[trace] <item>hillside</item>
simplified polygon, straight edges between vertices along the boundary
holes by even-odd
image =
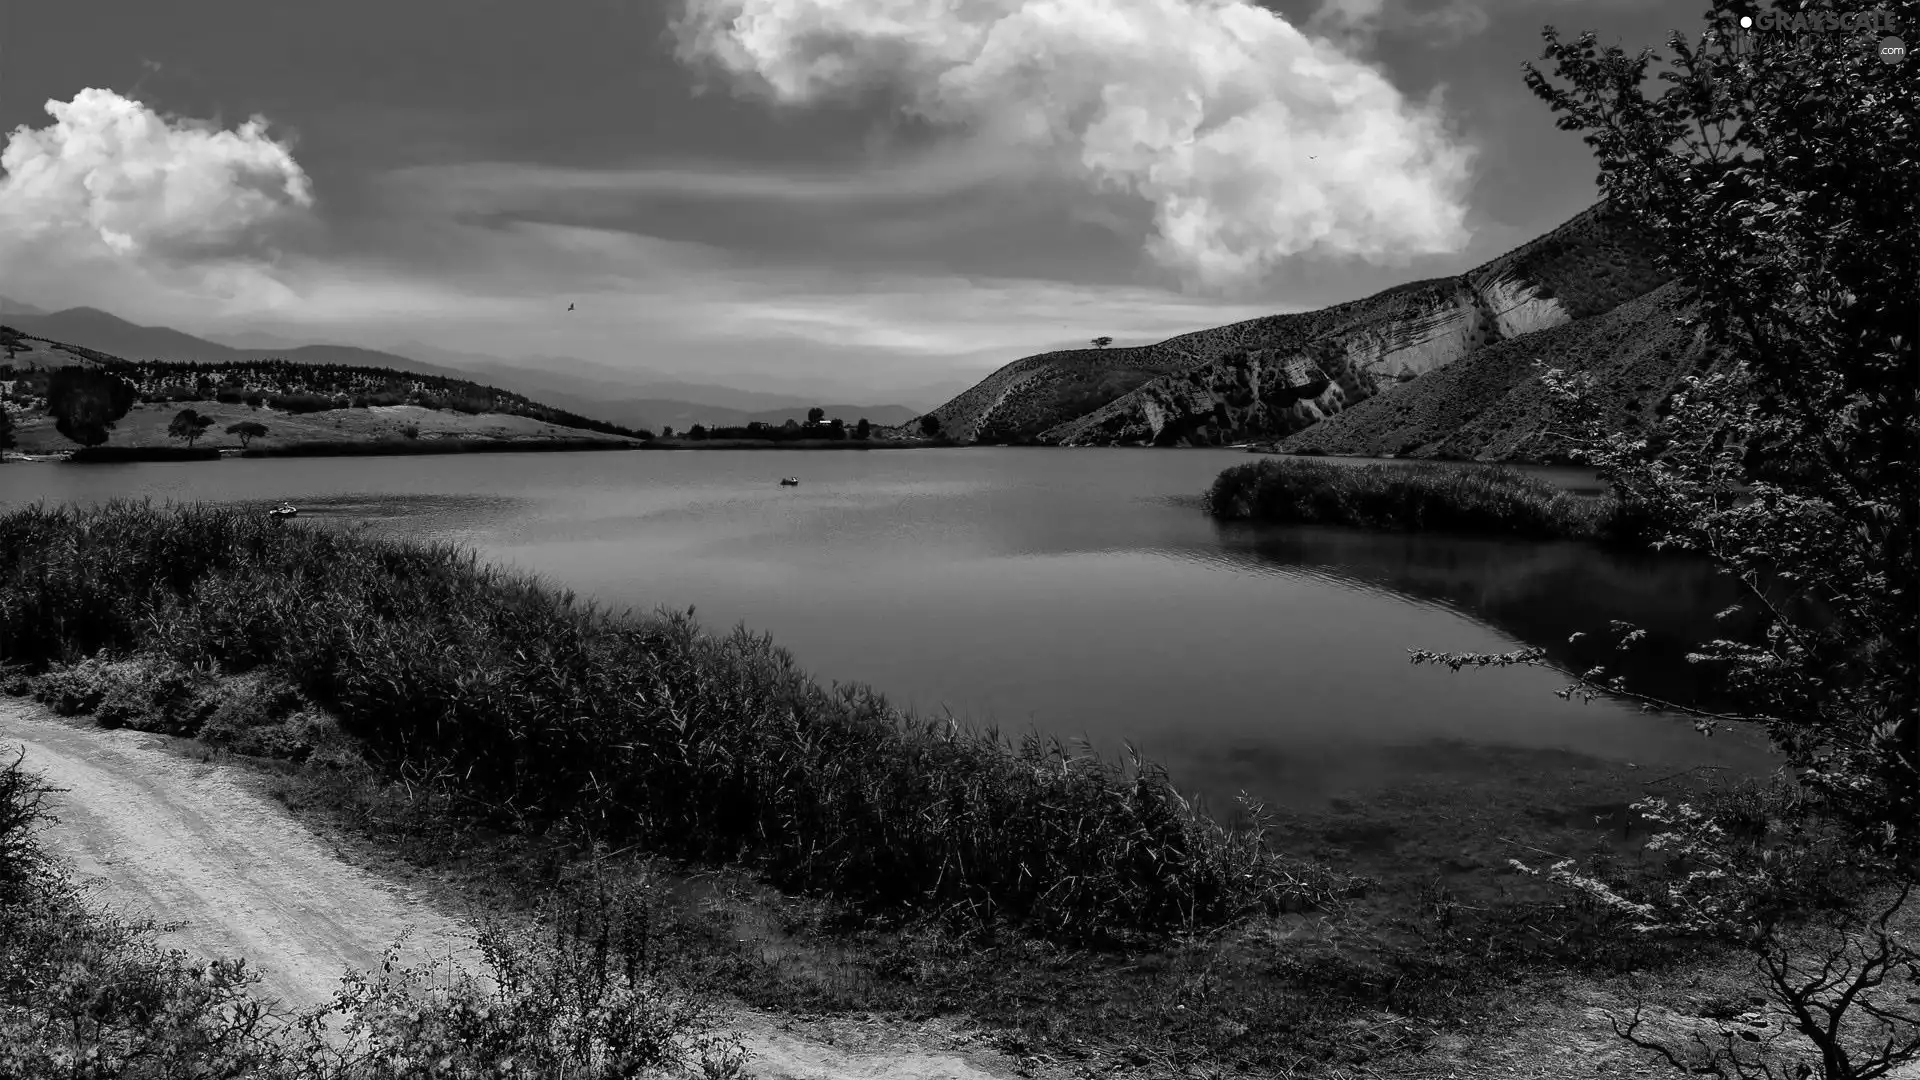
[[[1670,283],[1599,315],[1479,349],[1401,391],[1373,397],[1278,442],[1282,451],[1346,455],[1511,461],[1552,460],[1555,456],[1550,398],[1532,370],[1535,361],[1598,375],[1603,422],[1610,430],[1633,431],[1664,411],[1681,378],[1711,370],[1711,360],[1698,327],[1692,326],[1696,312],[1678,283]]]
[[[50,313],[0,297],[0,312],[15,329],[50,342],[67,342],[114,357],[192,364],[229,364],[279,359],[298,364],[368,367],[499,387],[534,397],[560,410],[630,429],[686,428],[698,422],[709,426],[743,426],[754,421],[781,424],[790,416],[803,422],[808,408],[822,403],[787,395],[684,382],[649,372],[565,357],[544,357],[517,363],[500,357],[452,351],[410,341],[390,351],[335,344],[301,344],[269,334],[250,334],[222,343],[165,327],[139,325],[98,309],[82,307]],[[853,423],[864,415],[879,427],[906,423],[921,414],[903,405],[826,405],[829,414]]]
[[[1601,203],[1545,235],[1459,276],[1415,282],[1360,300],[1312,312],[1271,316],[1188,334],[1150,346],[1048,353],[1012,362],[934,412],[945,435],[965,441],[1042,443],[1064,445],[1214,445],[1289,436],[1377,396],[1416,392],[1421,380],[1480,350],[1608,312],[1665,284],[1647,237]]]
[[[174,415],[186,407],[214,420],[196,446],[239,449],[243,443],[225,427],[244,420],[266,425],[262,446],[276,448],[319,443],[361,443],[388,440],[544,441],[580,439],[591,435],[618,442],[643,442],[650,434],[583,417],[508,392],[460,380],[379,368],[331,364],[302,364],[281,360],[191,364],[158,361],[131,362],[104,352],[29,335],[7,325],[0,332],[0,394],[13,417],[18,451],[28,454],[48,454],[74,449],[45,413],[48,370],[65,366],[89,366],[109,370],[135,387],[139,400],[115,426],[108,445],[127,449],[177,445],[166,430]]]

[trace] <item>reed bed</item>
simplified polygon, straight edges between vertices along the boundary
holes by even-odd
[[[1280,523],[1340,525],[1382,530],[1471,533],[1541,540],[1569,539],[1631,544],[1643,542],[1650,528],[1646,519],[1611,496],[1589,497],[1570,493],[1546,481],[1498,465],[1392,464],[1345,465],[1322,461],[1277,458],[1233,466],[1221,472],[1204,498],[1208,513],[1223,519]]]
[[[1335,897],[1332,878],[1273,853],[1258,826],[1227,829],[1181,797],[1159,766],[1138,760],[1111,761],[1034,736],[1014,740],[951,722],[916,721],[862,686],[821,687],[764,635],[704,635],[688,614],[616,615],[449,546],[389,542],[277,520],[232,508],[116,503],[86,509],[35,506],[0,515],[0,660],[40,671],[92,657],[149,654],[232,674],[268,667],[286,675],[388,765],[431,772],[525,829],[564,823],[599,840],[707,862],[751,861],[782,887],[869,905],[940,913],[980,927],[1013,921],[1052,937],[1088,941],[1216,927],[1244,914],[1322,903]]]

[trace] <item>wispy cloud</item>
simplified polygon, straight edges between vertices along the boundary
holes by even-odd
[[[529,213],[561,208],[616,213],[641,200],[664,198],[710,202],[750,202],[807,207],[870,206],[877,202],[925,202],[984,187],[1009,187],[1047,178],[1051,173],[1042,159],[976,140],[944,143],[904,158],[835,169],[803,169],[688,161],[620,167],[579,168],[515,162],[468,162],[394,170],[381,183],[396,198],[429,202],[441,208],[499,213]]]
[[[1325,35],[1352,49],[1358,49],[1385,32],[1419,40],[1434,48],[1454,46],[1486,32],[1497,19],[1520,19],[1532,26],[1542,10],[1603,6],[1621,8],[1659,5],[1665,0],[1323,0],[1305,26],[1310,32]]]
[[[1256,281],[1283,260],[1311,253],[1397,264],[1412,256],[1457,250],[1467,243],[1465,194],[1473,152],[1449,126],[1437,102],[1409,101],[1378,69],[1242,0],[718,0],[688,0],[676,28],[682,58],[717,73],[740,91],[791,107],[889,94],[907,114],[1050,159],[1094,189],[1124,191],[1151,206],[1154,223],[1146,251],[1191,287],[1228,288]]]
[[[383,189],[395,197],[378,220],[357,227],[379,243],[347,243],[314,212],[324,207],[287,143],[270,138],[258,119],[228,130],[169,116],[109,91],[92,90],[49,106],[51,125],[15,131],[0,164],[0,266],[37,286],[26,299],[57,305],[92,303],[130,318],[208,332],[241,325],[294,338],[378,345],[407,338],[504,355],[572,355],[685,376],[766,378],[815,385],[856,400],[959,373],[976,374],[1022,355],[1109,334],[1124,342],[1145,341],[1275,310],[1273,304],[1228,304],[1155,288],[1093,286],[1022,278],[874,272],[768,259],[715,244],[667,239],[621,228],[530,220],[535,211],[583,192],[619,197],[654,192],[781,205],[862,207],[875,199],[919,200],[967,185],[1004,182],[1008,173],[933,154],[873,170],[755,175],[713,167],[629,168],[605,172],[499,164],[404,171]]]

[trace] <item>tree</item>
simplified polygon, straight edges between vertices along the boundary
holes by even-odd
[[[807,424],[810,426],[816,426],[824,422],[824,408],[818,407],[811,407],[807,413]]]
[[[1796,881],[1782,869],[1809,858],[1811,840],[1793,831],[1767,852],[1737,843],[1689,804],[1641,803],[1693,869],[1671,892],[1641,905],[1556,865],[1561,879],[1642,913],[1648,928],[1704,929],[1738,936],[1753,952],[1774,1005],[1820,1050],[1823,1078],[1870,1076],[1920,1053],[1920,1011],[1873,999],[1871,983],[1905,975],[1920,984],[1920,953],[1886,928],[1920,879],[1920,583],[1915,546],[1920,530],[1920,371],[1914,352],[1920,320],[1920,232],[1913,179],[1920,171],[1920,84],[1900,65],[1881,62],[1870,35],[1781,33],[1744,49],[1735,43],[1743,0],[1715,0],[1698,46],[1674,33],[1663,93],[1647,96],[1647,74],[1665,59],[1545,33],[1552,78],[1529,65],[1526,84],[1595,150],[1607,199],[1650,232],[1699,313],[1697,330],[1717,361],[1707,373],[1688,376],[1669,413],[1634,435],[1599,430],[1591,378],[1542,369],[1567,421],[1565,445],[1602,470],[1615,495],[1648,515],[1661,547],[1701,552],[1731,574],[1764,620],[1764,643],[1708,642],[1698,655],[1723,666],[1741,708],[1723,715],[1647,698],[1595,668],[1561,692],[1563,697],[1615,695],[1691,715],[1703,733],[1729,722],[1761,723],[1797,774],[1798,819],[1829,821],[1843,830],[1847,864],[1882,885],[1887,907],[1832,939],[1812,967],[1785,941]],[[1920,20],[1920,1],[1834,0],[1819,10],[1849,16],[1889,10],[1903,26]],[[1414,661],[1463,665],[1544,664],[1539,649],[1488,657],[1414,651]],[[1717,1053],[1721,1075],[1762,1076],[1731,1041]],[[1857,1027],[1867,1027],[1873,1046],[1847,1045]],[[1640,632],[1622,626],[1623,647]]]
[[[663,425],[662,430],[662,438],[670,438],[674,436],[674,428],[670,425]]]
[[[702,424],[696,423],[688,430],[687,434],[688,438],[696,440],[704,440],[707,436],[708,432],[706,427]]]
[[[941,429],[941,422],[937,416],[930,413],[921,417],[919,423],[922,434],[929,438],[937,437]]]
[[[836,417],[826,425],[826,437],[835,440],[845,440],[848,435],[847,429],[843,420]]]
[[[225,430],[228,434],[236,435],[240,440],[244,450],[250,443],[251,439],[265,436],[268,432],[266,426],[256,421],[242,421],[228,426]]]
[[[855,429],[853,437],[857,440],[866,440],[870,439],[872,426],[869,420],[863,417],[858,422]]]
[[[192,409],[182,409],[172,419],[168,428],[168,437],[186,440],[190,449],[193,444],[215,421],[210,417],[202,416]]]
[[[1112,343],[1114,339],[1110,336],[1101,336],[1091,339],[1090,343],[1097,349],[1103,349]]]
[[[131,408],[137,397],[135,388],[128,382],[100,369],[71,366],[49,372],[47,387],[47,412],[55,418],[56,431],[84,447],[104,444],[108,439],[108,432]]]
[[[4,403],[0,401],[0,451],[13,448],[16,444],[11,415]],[[0,461],[4,461],[4,455],[0,453]]]

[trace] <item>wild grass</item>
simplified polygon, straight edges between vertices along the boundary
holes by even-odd
[[[277,446],[259,446],[243,449],[239,457],[276,457],[384,456],[483,453],[566,452],[639,449],[644,443],[612,439],[575,438],[465,439],[456,437],[413,441],[387,439],[368,442],[306,442]]]
[[[0,1077],[247,1077],[256,1080],[412,1080],[426,1076],[499,1080],[603,1080],[655,1075],[737,1077],[745,1056],[737,1040],[721,1031],[722,1016],[710,994],[688,990],[659,950],[649,913],[656,904],[647,883],[574,880],[550,890],[534,929],[489,922],[476,935],[485,968],[479,972],[403,966],[392,949],[379,970],[349,974],[331,1005],[298,1013],[257,994],[258,972],[238,958],[201,961],[159,947],[154,920],[130,921],[100,909],[40,851],[33,831],[44,817],[45,784],[15,756],[0,767]]]
[[[1275,912],[1333,900],[1334,879],[1272,852],[1258,827],[1226,829],[1180,796],[1161,767],[1136,759],[1116,763],[1032,736],[1021,739],[903,715],[863,686],[820,687],[763,635],[703,635],[688,614],[613,615],[455,548],[386,542],[280,522],[232,508],[115,503],[88,509],[33,506],[0,516],[0,659],[37,671],[140,654],[224,675],[272,669],[325,709],[378,760],[438,778],[523,832],[562,826],[603,842],[706,863],[751,865],[787,891],[824,894],[862,908],[933,913],[979,929],[1014,923],[1058,940],[1100,942],[1219,926],[1251,912]]]
[[[1543,540],[1571,539],[1629,544],[1644,543],[1645,520],[1610,496],[1595,498],[1571,494],[1546,481],[1500,466],[1437,464],[1378,464],[1348,465],[1291,458],[1277,458],[1233,466],[1221,473],[1205,496],[1207,512],[1221,519],[1281,523],[1338,525],[1383,530],[1466,533]]]

